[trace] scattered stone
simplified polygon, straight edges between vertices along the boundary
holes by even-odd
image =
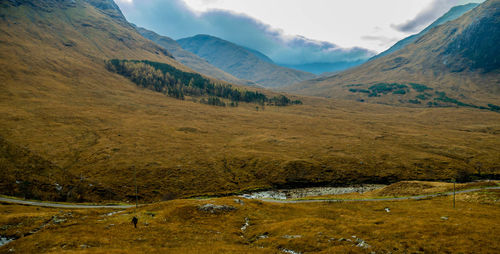
[[[243,231],[244,232],[249,225],[249,218],[246,217],[245,220],[245,224],[241,227],[241,231]]]
[[[370,248],[372,247],[363,240],[364,239],[357,238],[356,241],[358,244],[357,243],[356,247],[364,248],[365,249]]]
[[[442,216],[441,219],[444,220],[448,220],[448,217],[444,216]]]
[[[232,206],[222,205],[206,204],[198,207],[198,210],[206,212],[209,212],[213,214],[221,212],[227,212],[231,211],[236,210],[236,208]]]
[[[343,238],[339,238],[338,240],[339,242],[344,241],[345,241],[347,240]]]
[[[62,218],[58,218],[57,216],[53,216],[52,218],[52,222],[56,224],[62,223],[66,222],[66,219]]]
[[[90,246],[85,244],[81,244],[83,245],[80,245],[80,248],[84,249],[92,247]]]
[[[265,239],[269,237],[267,234],[264,234],[256,237],[259,239]]]
[[[300,238],[303,236],[301,235],[285,235],[281,237],[285,239],[291,239]]]
[[[292,254],[301,254],[301,252],[297,252],[292,250],[286,249],[281,249],[282,252]]]
[[[383,209],[388,213],[390,212],[390,210],[387,206],[386,208]]]
[[[119,213],[123,212],[123,210],[121,211],[117,211],[111,212],[106,214],[106,216],[112,216]]]
[[[234,199],[234,202],[241,205],[244,205],[244,202],[242,200],[238,199]]]

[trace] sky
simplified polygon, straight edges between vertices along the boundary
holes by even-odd
[[[483,0],[115,0],[128,20],[133,23],[174,39],[178,39],[199,34],[210,34],[235,43],[261,51],[275,61],[288,64],[300,64],[318,62],[353,61],[365,59],[385,50],[398,41],[412,34],[417,33],[456,5],[472,2],[483,2]]]

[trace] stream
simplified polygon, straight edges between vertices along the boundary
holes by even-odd
[[[0,247],[9,243],[10,242],[14,241],[16,239],[12,238],[9,238],[1,236],[0,237]]]
[[[253,192],[248,194],[241,195],[241,197],[251,199],[277,199],[281,200],[302,198],[314,196],[331,195],[335,195],[351,193],[362,193],[374,190],[385,187],[387,185],[373,184],[367,184],[369,185],[364,185],[344,187],[315,187],[305,188],[287,189],[273,190]]]

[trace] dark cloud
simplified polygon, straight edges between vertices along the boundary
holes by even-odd
[[[419,31],[434,21],[445,13],[454,6],[468,2],[472,2],[473,1],[457,0],[433,0],[432,3],[419,13],[412,19],[400,24],[394,24],[390,26],[399,31],[404,32],[411,33]],[[477,0],[473,2],[478,2]]]
[[[374,55],[374,52],[361,48],[343,48],[331,43],[311,40],[304,37],[287,35],[281,30],[272,27],[246,15],[223,10],[213,10],[201,13],[194,12],[181,0],[143,0],[134,1],[133,5],[122,4],[121,7],[128,20],[135,24],[155,31],[163,35],[178,39],[199,34],[209,34],[236,43],[240,45],[258,50],[269,56],[277,63],[294,64],[303,64],[319,62],[325,62],[354,61],[366,59]]]

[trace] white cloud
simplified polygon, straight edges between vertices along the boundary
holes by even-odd
[[[134,23],[175,39],[201,34],[210,34],[249,47],[257,49],[279,61],[279,59],[304,59],[306,52],[299,56],[286,53],[296,47],[298,42],[316,49],[310,58],[314,55],[318,58],[333,57],[334,53],[325,55],[325,52],[359,52],[360,47],[380,52],[392,46],[394,42],[411,34],[415,29],[419,29],[430,19],[448,10],[437,3],[443,2],[459,4],[469,0],[355,0],[192,0],[136,0],[127,4],[121,0],[119,4],[127,18]],[[409,17],[420,17],[428,17],[422,22],[416,22],[412,29],[393,29],[394,24],[410,24]],[[431,6],[440,6],[439,10],[434,10]],[[321,45],[319,42],[332,42]],[[331,46],[327,51],[325,45]],[[349,47],[357,49],[349,51]]]

